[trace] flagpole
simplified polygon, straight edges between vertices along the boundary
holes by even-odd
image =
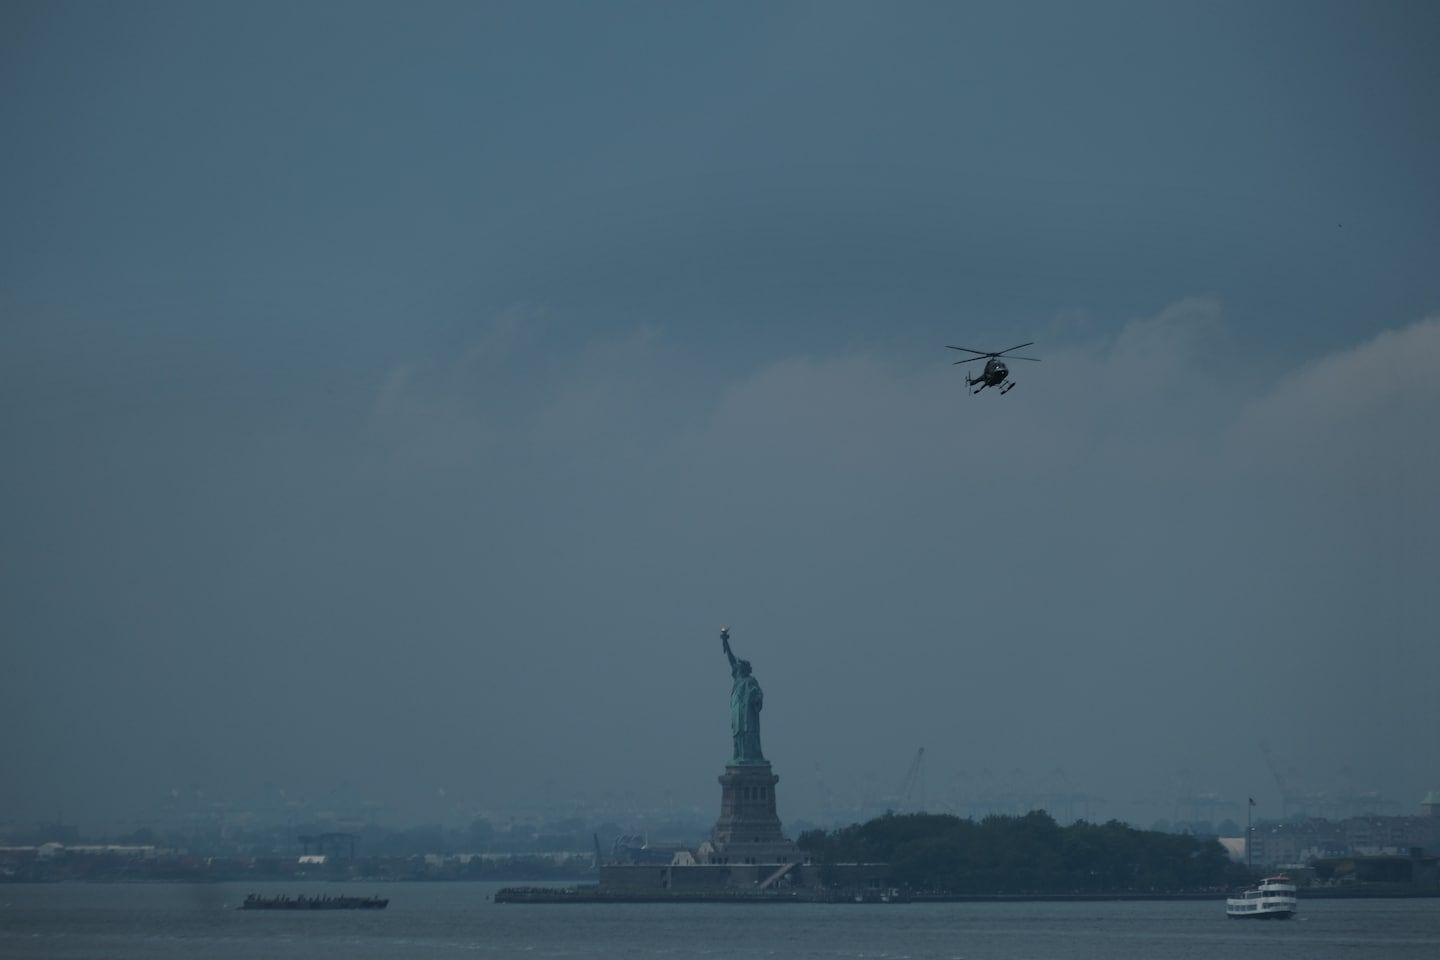
[[[1248,798],[1247,811],[1246,851],[1247,861],[1247,871],[1253,871],[1252,860],[1252,811],[1255,804],[1253,797]]]

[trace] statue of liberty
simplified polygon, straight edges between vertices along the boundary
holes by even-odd
[[[763,694],[757,680],[753,675],[749,661],[736,658],[730,648],[728,628],[722,628],[721,634],[723,650],[729,660],[733,681],[730,699],[730,715],[733,743],[732,765],[767,763],[761,749],[759,717],[763,704]]]

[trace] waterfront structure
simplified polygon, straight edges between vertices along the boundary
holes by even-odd
[[[730,647],[728,629],[721,629],[722,648],[730,664],[732,680],[730,715],[733,747],[731,759],[719,780],[721,787],[721,811],[710,840],[699,852],[699,862],[714,864],[794,864],[800,857],[794,843],[785,836],[776,809],[776,786],[780,780],[764,757],[760,736],[760,712],[763,706],[763,693],[748,661],[737,658]]]
[[[694,892],[733,890],[761,892],[815,882],[802,868],[803,854],[784,833],[776,805],[776,786],[780,779],[764,755],[760,733],[760,717],[765,698],[749,661],[736,657],[730,646],[728,629],[721,629],[722,648],[731,669],[730,705],[731,756],[719,780],[721,791],[720,813],[709,840],[693,851],[676,851],[668,864],[613,863],[600,865],[600,888],[603,893]]]

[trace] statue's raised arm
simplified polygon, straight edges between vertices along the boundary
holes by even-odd
[[[736,669],[737,661],[730,647],[728,627],[722,627],[721,633],[722,645],[723,650],[726,655],[730,665],[732,672]]]

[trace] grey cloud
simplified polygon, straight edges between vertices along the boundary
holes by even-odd
[[[1434,719],[1423,681],[1438,664],[1418,637],[1434,616],[1424,585],[1435,567],[1437,460],[1423,428],[1436,411],[1434,320],[1260,379],[1221,362],[1227,324],[1215,300],[1193,300],[1131,322],[1114,335],[1043,345],[1012,395],[970,397],[939,345],[921,358],[842,350],[719,369],[654,328],[557,346],[511,317],[451,355],[420,355],[376,379],[367,417],[333,430],[291,416],[215,442],[173,426],[123,417],[111,443],[137,438],[118,474],[70,475],[68,499],[85,498],[105,541],[81,527],[58,538],[97,557],[70,570],[65,615],[29,594],[12,605],[20,667],[33,673],[49,649],[63,654],[65,685],[26,690],[9,705],[10,805],[88,791],[100,777],[130,777],[133,806],[189,777],[232,792],[266,779],[314,792],[345,778],[399,810],[431,809],[437,783],[481,805],[621,788],[610,772],[634,755],[666,759],[623,781],[703,806],[724,747],[724,670],[711,635],[726,621],[767,688],[766,746],[790,786],[791,817],[814,808],[814,766],[842,793],[875,792],[922,743],[935,770],[1064,770],[1107,802],[1103,815],[1145,816],[1127,803],[1187,767],[1214,790],[1264,794],[1266,774],[1250,743],[1259,717],[1277,748],[1320,776],[1344,763],[1403,799],[1425,785],[1427,772],[1411,763]],[[179,493],[112,480],[173,472]],[[105,730],[52,720],[83,710],[106,714]],[[55,582],[44,565],[20,577],[32,592]]]

